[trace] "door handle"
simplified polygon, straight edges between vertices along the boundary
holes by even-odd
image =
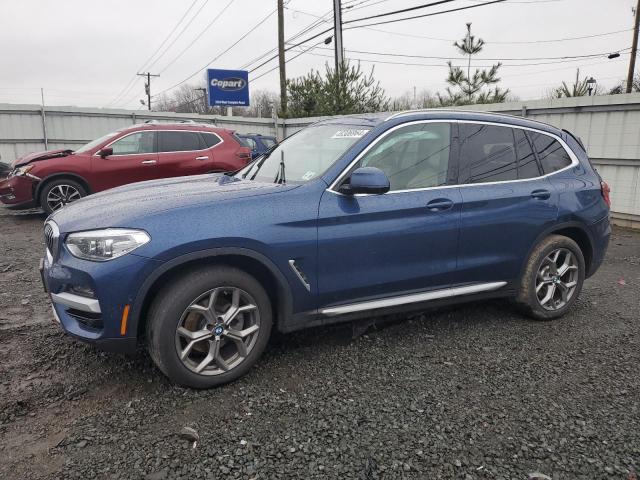
[[[531,197],[534,198],[538,199],[543,200],[549,199],[551,195],[549,191],[545,189],[538,189],[540,190],[535,190],[531,192]]]
[[[202,161],[209,160],[209,157],[207,156],[199,156],[201,157],[196,157],[195,161],[196,160]]]
[[[145,160],[141,162],[141,164],[148,165],[156,164],[158,162],[155,160]]]
[[[453,201],[449,199],[445,198],[438,198],[434,199],[427,203],[427,207],[430,211],[435,212],[447,210],[453,207]]]

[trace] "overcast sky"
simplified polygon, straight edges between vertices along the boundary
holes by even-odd
[[[40,87],[45,90],[45,102],[51,105],[108,106],[140,108],[139,99],[144,97],[142,78],[130,83],[136,72],[143,70],[162,74],[152,82],[152,93],[167,89],[197,72],[218,56],[210,67],[237,69],[277,46],[276,0],[1,0],[0,5],[0,43],[2,50],[0,73],[0,103],[40,103]],[[484,39],[486,44],[475,65],[488,65],[495,59],[524,59],[504,61],[500,71],[501,85],[523,99],[539,98],[563,80],[572,81],[579,66],[583,75],[593,76],[602,86],[610,87],[626,76],[629,53],[610,61],[603,55],[574,61],[548,58],[597,54],[619,51],[628,52],[632,39],[632,10],[635,0],[509,0],[505,2],[441,15],[370,27],[344,30],[344,42],[347,57],[360,60],[367,71],[375,64],[375,74],[390,97],[424,89],[434,93],[446,87],[446,57],[463,65],[463,60],[451,43],[465,35],[465,22],[473,22],[473,34]],[[325,22],[296,41],[302,40],[332,26],[332,0],[285,0],[285,36],[289,38],[325,14]],[[428,3],[424,0],[342,0],[344,8],[344,21]],[[288,78],[304,75],[309,69],[324,69],[325,61],[333,62],[332,45],[319,44],[328,50],[314,49],[287,63]],[[251,89],[279,90],[277,69],[256,80],[252,79],[278,65],[275,60],[250,74]],[[350,26],[473,5],[484,0],[456,0],[446,4],[399,15],[354,23]],[[444,59],[373,55],[353,51],[439,57]],[[553,40],[604,34],[622,32],[590,38],[548,42]],[[247,36],[227,53],[219,55],[247,32]],[[205,73],[197,73],[188,83],[202,81]],[[297,55],[297,48],[287,52],[287,59]],[[310,46],[330,34],[326,34],[304,45]],[[188,10],[185,20],[175,27]],[[409,66],[398,63],[423,64]],[[541,65],[513,66],[533,63]]]

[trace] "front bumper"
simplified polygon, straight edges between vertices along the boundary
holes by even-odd
[[[55,316],[66,333],[85,342],[91,343],[104,350],[126,353],[135,352],[137,345],[137,328],[129,328],[127,314],[133,304],[139,287],[147,276],[158,265],[156,261],[130,254],[108,262],[92,262],[78,259],[69,254],[64,246],[60,246],[58,255],[54,256],[48,254],[39,262],[43,284],[50,297]],[[86,290],[83,294],[76,293],[79,288]],[[89,290],[93,292],[92,297],[85,293]]]
[[[17,209],[26,208],[31,208],[35,207],[37,202],[34,198],[35,186],[37,182],[34,178],[23,176],[15,176],[0,180],[0,201],[8,207]]]

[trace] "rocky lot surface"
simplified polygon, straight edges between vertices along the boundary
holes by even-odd
[[[640,234],[620,229],[614,233],[605,266],[587,282],[576,308],[561,321],[542,323],[524,318],[506,302],[487,302],[428,312],[412,318],[389,321],[353,341],[349,324],[275,337],[257,367],[241,380],[216,390],[196,391],[174,387],[156,370],[143,349],[134,357],[103,353],[64,336],[52,322],[46,294],[41,289],[36,263],[42,250],[40,214],[12,214],[0,209],[0,479],[78,478],[117,479],[231,478],[478,479],[526,479],[536,471],[541,479],[636,479],[640,461]]]

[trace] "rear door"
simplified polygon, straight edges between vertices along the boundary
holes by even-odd
[[[174,130],[158,130],[158,157],[159,167],[162,177],[171,177],[184,176],[208,173],[214,170],[214,161],[213,154],[198,131]],[[214,145],[220,143],[221,139],[217,135],[212,134],[215,138]]]
[[[463,203],[460,224],[460,243],[458,257],[457,283],[508,281],[516,279],[530,249],[539,235],[557,220],[557,195],[548,178],[544,177],[525,129],[490,124],[459,122],[459,179]]]
[[[91,158],[93,180],[92,185],[95,191],[99,191],[126,184],[158,178],[159,172],[158,166],[157,139],[155,131],[138,131],[124,136],[105,146],[113,149],[113,154],[104,158],[96,154]]]

